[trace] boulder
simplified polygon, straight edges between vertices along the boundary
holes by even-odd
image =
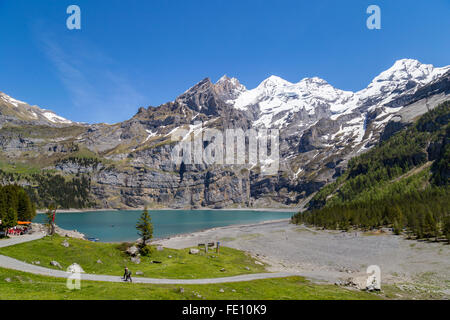
[[[224,293],[224,289],[221,288],[219,291],[220,293]]]
[[[71,245],[66,241],[68,240],[64,240],[61,244],[63,244],[61,245],[67,248]]]
[[[126,250],[127,254],[132,255],[130,256],[135,256],[139,253],[139,249],[135,246],[132,246],[130,247]]]
[[[52,266],[54,266],[60,269],[62,269],[62,266],[56,261],[51,261],[50,264]]]
[[[95,262],[98,264],[102,264],[103,262],[99,259]]]
[[[192,248],[189,250],[189,254],[199,254],[199,249]]]
[[[143,272],[141,271],[137,271],[136,270],[135,275],[143,275]]]
[[[381,290],[381,286],[378,280],[374,278],[371,279],[369,276],[369,279],[367,281],[366,288],[364,289],[370,292],[375,291],[379,291]]]
[[[139,264],[141,263],[141,259],[138,257],[131,257],[131,262],[136,263],[134,264]]]

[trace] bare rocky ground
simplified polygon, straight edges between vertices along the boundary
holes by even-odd
[[[409,240],[402,236],[395,236],[388,231],[380,233],[326,231],[291,224],[286,220],[282,220],[249,225],[232,226],[211,229],[199,232],[153,241],[169,248],[179,248],[196,247],[198,243],[210,241],[220,241],[221,245],[246,251],[268,264],[271,272],[293,272],[317,282],[335,283],[341,285],[352,285],[360,288],[367,278],[366,270],[369,265],[378,265],[381,270],[381,278],[382,290],[389,290],[394,298],[450,298],[450,245],[423,241]]]
[[[66,230],[61,228],[57,226],[55,226],[55,233],[60,236],[81,239],[85,239],[85,235],[81,233],[76,230]],[[49,234],[49,228],[43,224],[33,223],[31,225],[31,234],[38,233],[43,233],[47,235]]]

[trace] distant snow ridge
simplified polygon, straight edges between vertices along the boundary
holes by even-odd
[[[42,110],[45,111],[41,114],[50,121],[54,123],[58,123],[67,124],[73,123],[73,122],[55,114],[54,112],[47,110]]]
[[[25,104],[27,103],[19,100],[17,100],[5,94],[0,92],[0,98],[6,102],[11,104],[16,107],[20,106],[18,105],[21,104]]]
[[[241,85],[235,92],[237,96],[226,101],[237,109],[244,110],[257,106],[260,113],[254,124],[258,126],[273,127],[283,127],[287,122],[290,115],[303,110],[308,115],[313,115],[320,109],[329,113],[332,121],[343,115],[352,113],[356,109],[362,106],[368,106],[370,110],[382,106],[392,100],[400,94],[410,91],[414,92],[418,87],[426,84],[441,76],[450,69],[450,66],[435,68],[429,64],[422,64],[418,61],[413,59],[403,59],[395,62],[392,67],[375,77],[368,87],[357,92],[345,91],[335,88],[322,79],[316,77],[303,79],[297,83],[292,83],[276,76],[270,76],[254,89],[248,90]],[[223,76],[219,82],[227,81]],[[235,78],[233,83],[239,83]]]
[[[18,114],[25,115],[32,119],[48,121],[54,124],[69,124],[74,123],[67,119],[56,114],[52,111],[43,109],[37,106],[31,106],[25,102],[15,99],[11,97],[4,93],[0,92],[0,96],[1,100],[2,100],[8,104],[13,106],[16,110]]]

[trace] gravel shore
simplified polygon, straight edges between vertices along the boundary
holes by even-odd
[[[390,232],[380,233],[346,232],[318,230],[306,227],[290,224],[288,219],[249,225],[231,226],[211,229],[199,232],[162,239],[154,242],[170,248],[179,248],[196,247],[198,243],[203,243],[209,241],[220,241],[222,245],[246,251],[270,265],[270,270],[274,272],[293,272],[317,282],[323,282],[334,283],[352,279],[356,282],[367,278],[366,270],[369,265],[378,265],[381,269],[383,284],[399,284],[412,283],[418,286],[432,287],[440,293],[450,296],[450,246],[442,243],[408,240],[401,236],[393,236]]]
[[[63,229],[56,225],[55,226],[55,233],[60,236],[81,239],[86,239],[86,236],[82,233],[76,230],[67,230]],[[32,223],[31,226],[31,232],[32,234],[37,233],[43,233],[43,234],[47,235],[49,231],[49,228],[43,224],[36,223]]]

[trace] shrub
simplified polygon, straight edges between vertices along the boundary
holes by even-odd
[[[145,246],[139,249],[141,250],[139,251],[142,256],[151,256],[152,252],[153,252],[153,248],[151,246],[147,245]]]

